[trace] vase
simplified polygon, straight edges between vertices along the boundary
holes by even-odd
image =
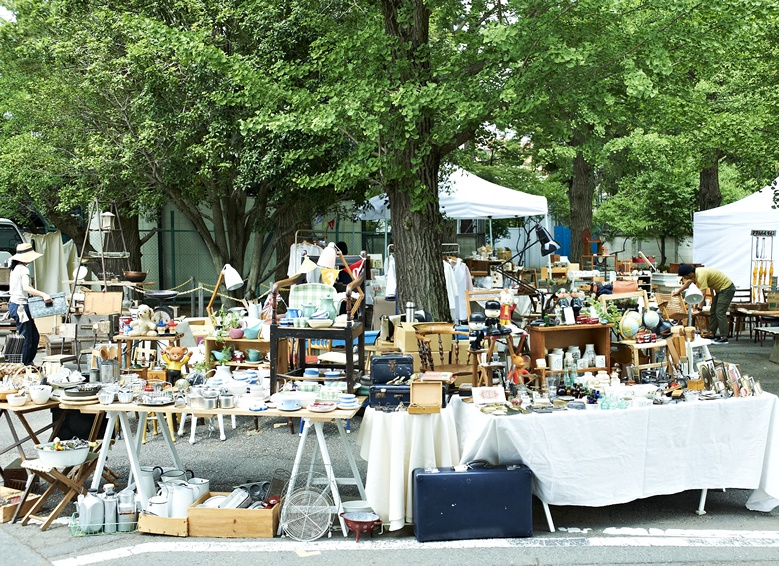
[[[230,338],[233,339],[239,339],[243,338],[244,334],[244,332],[243,328],[237,327],[239,328],[231,328],[228,333]]]

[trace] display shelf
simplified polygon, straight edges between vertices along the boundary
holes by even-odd
[[[284,343],[289,339],[298,339],[298,345],[295,357],[295,370],[304,370],[307,365],[305,353],[305,343],[309,340],[341,340],[345,342],[346,362],[344,368],[347,376],[359,376],[361,368],[365,368],[365,340],[364,325],[360,322],[355,322],[351,325],[343,327],[334,326],[327,328],[302,328],[272,324],[270,332],[271,376],[271,390],[275,392],[277,379],[293,369],[282,371],[278,364],[279,357],[278,352],[279,344]],[[347,391],[352,394],[355,383],[360,383],[354,378],[347,381]],[[356,363],[352,354],[355,343],[358,349],[358,359]]]
[[[583,349],[588,344],[594,344],[596,354],[606,356],[605,370],[611,367],[610,354],[611,347],[610,334],[613,326],[606,324],[578,324],[574,325],[562,325],[545,327],[541,326],[527,326],[529,337],[531,361],[531,373],[536,370],[536,359],[546,359],[546,354],[556,348],[567,349],[568,346],[575,345]]]
[[[269,363],[263,359],[271,350],[270,341],[259,339],[252,339],[244,338],[238,339],[208,337],[204,338],[205,350],[205,361],[211,360],[211,353],[216,350],[221,350],[227,346],[232,346],[237,350],[244,351],[251,349],[260,350],[263,360],[255,362],[247,361],[240,362],[232,361],[225,363],[228,367],[240,369],[244,368],[249,369],[256,369]],[[277,365],[283,369],[283,371],[287,371],[288,364],[287,360],[288,354],[288,347],[285,343],[279,346]],[[212,363],[211,367],[217,366],[217,363]]]

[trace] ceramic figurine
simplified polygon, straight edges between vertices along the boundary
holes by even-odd
[[[485,315],[481,313],[474,313],[470,315],[469,326],[469,336],[470,350],[473,351],[482,350],[482,345],[481,343],[484,338],[485,319]]]
[[[514,290],[510,288],[504,288],[500,295],[500,308],[499,321],[500,325],[507,326],[511,323],[511,318],[512,314],[516,308],[516,305],[514,299]]]

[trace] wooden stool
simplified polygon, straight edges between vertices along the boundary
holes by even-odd
[[[147,414],[147,421],[142,433],[142,444],[146,443],[148,423],[151,422],[152,428],[152,434],[155,436],[159,434],[159,431],[157,427],[157,420],[155,411]],[[175,425],[173,419],[173,415],[170,413],[166,413],[165,417],[170,433],[171,437],[174,442],[176,437],[175,430]]]
[[[46,530],[50,525],[62,512],[70,501],[79,494],[86,494],[87,490],[84,484],[96,468],[98,454],[89,452],[85,462],[76,466],[65,467],[61,471],[54,467],[39,464],[37,459],[22,461],[21,466],[31,472],[28,478],[27,485],[17,508],[17,513],[23,506],[33,484],[33,478],[37,477],[49,484],[47,489],[23,518],[22,525],[26,525],[31,518],[42,521],[41,530]],[[63,499],[48,516],[40,516],[36,514],[56,490],[63,492]],[[17,519],[15,512],[12,522]]]

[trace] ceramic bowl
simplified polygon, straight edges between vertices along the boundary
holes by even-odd
[[[110,391],[103,390],[97,394],[99,403],[105,405],[110,404],[114,401],[115,393]]]
[[[133,402],[134,397],[134,391],[129,391],[121,390],[116,394],[119,402],[124,404]]]
[[[30,395],[31,399],[34,403],[39,405],[44,404],[49,401],[53,388],[49,385],[37,385],[30,388]]]
[[[28,397],[26,393],[14,393],[8,395],[6,400],[9,405],[15,407],[20,407],[26,404]]]

